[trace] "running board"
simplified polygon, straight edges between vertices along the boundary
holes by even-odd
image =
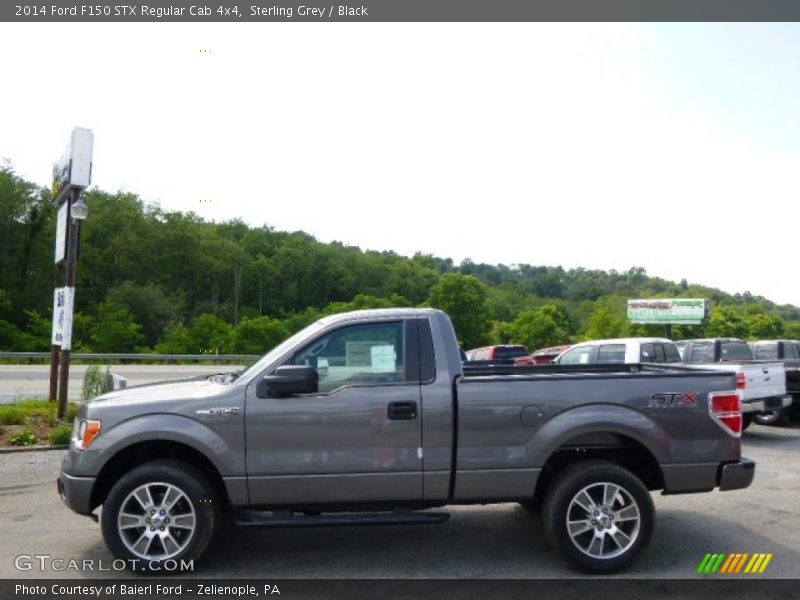
[[[312,515],[296,515],[284,513],[274,514],[267,514],[254,511],[243,511],[234,517],[234,524],[245,527],[272,528],[324,527],[337,526],[409,525],[426,524],[439,524],[449,519],[450,513],[424,513],[402,512],[334,514]]]

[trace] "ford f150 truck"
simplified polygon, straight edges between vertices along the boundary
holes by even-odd
[[[707,339],[683,340],[676,343],[683,362],[690,366],[705,368],[711,366],[736,373],[737,387],[742,398],[743,428],[747,428],[758,415],[766,419],[771,411],[781,411],[792,403],[791,396],[787,395],[786,376],[782,362],[755,361],[751,349],[745,341],[738,338],[711,338]]]
[[[754,359],[758,360],[779,361],[783,363],[786,379],[787,393],[793,397],[792,405],[782,410],[773,410],[757,416],[755,420],[762,424],[775,424],[781,421],[786,413],[796,419],[800,419],[800,341],[794,340],[761,340],[748,343],[753,353]]]
[[[57,484],[63,500],[75,512],[90,516],[102,504],[101,530],[111,552],[137,569],[159,570],[168,561],[196,559],[207,549],[223,513],[243,527],[285,527],[440,523],[450,515],[428,509],[454,504],[541,503],[544,532],[557,549],[576,565],[600,573],[626,567],[649,542],[655,523],[650,490],[673,494],[744,488],[752,482],[756,464],[740,456],[741,413],[732,373],[650,365],[541,366],[533,367],[463,367],[450,317],[435,309],[382,309],[328,316],[283,342],[250,367],[235,375],[130,388],[101,395],[81,407]]]

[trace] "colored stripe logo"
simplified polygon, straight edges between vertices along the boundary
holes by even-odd
[[[697,574],[759,574],[764,573],[773,556],[773,553],[707,553],[702,560],[697,569]]]

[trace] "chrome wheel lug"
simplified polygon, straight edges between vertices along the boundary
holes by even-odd
[[[150,531],[155,531],[155,527],[153,526],[151,526],[150,529]]]
[[[163,525],[160,527],[160,531],[163,531],[161,532],[165,531],[165,527]]]

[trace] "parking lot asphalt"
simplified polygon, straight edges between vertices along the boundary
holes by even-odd
[[[449,507],[452,517],[444,525],[277,530],[245,530],[225,525],[204,559],[197,562],[195,576],[222,579],[256,577],[281,578],[577,578],[586,576],[572,569],[555,554],[543,537],[539,516],[511,503],[498,505]],[[648,548],[621,577],[682,579],[700,577],[695,571],[706,552],[762,552],[775,554],[765,574],[735,577],[800,578],[800,422],[783,427],[752,426],[743,436],[743,453],[758,462],[754,484],[746,490],[672,496],[654,495],[657,512],[656,530]],[[64,450],[0,454],[0,526],[4,535],[0,550],[0,578],[125,577],[130,573],[111,570],[103,572],[39,570],[35,560],[30,570],[19,570],[14,566],[19,555],[41,555],[68,560],[94,559],[95,564],[111,565],[113,558],[104,546],[99,526],[90,519],[73,514],[59,501],[55,481]]]

